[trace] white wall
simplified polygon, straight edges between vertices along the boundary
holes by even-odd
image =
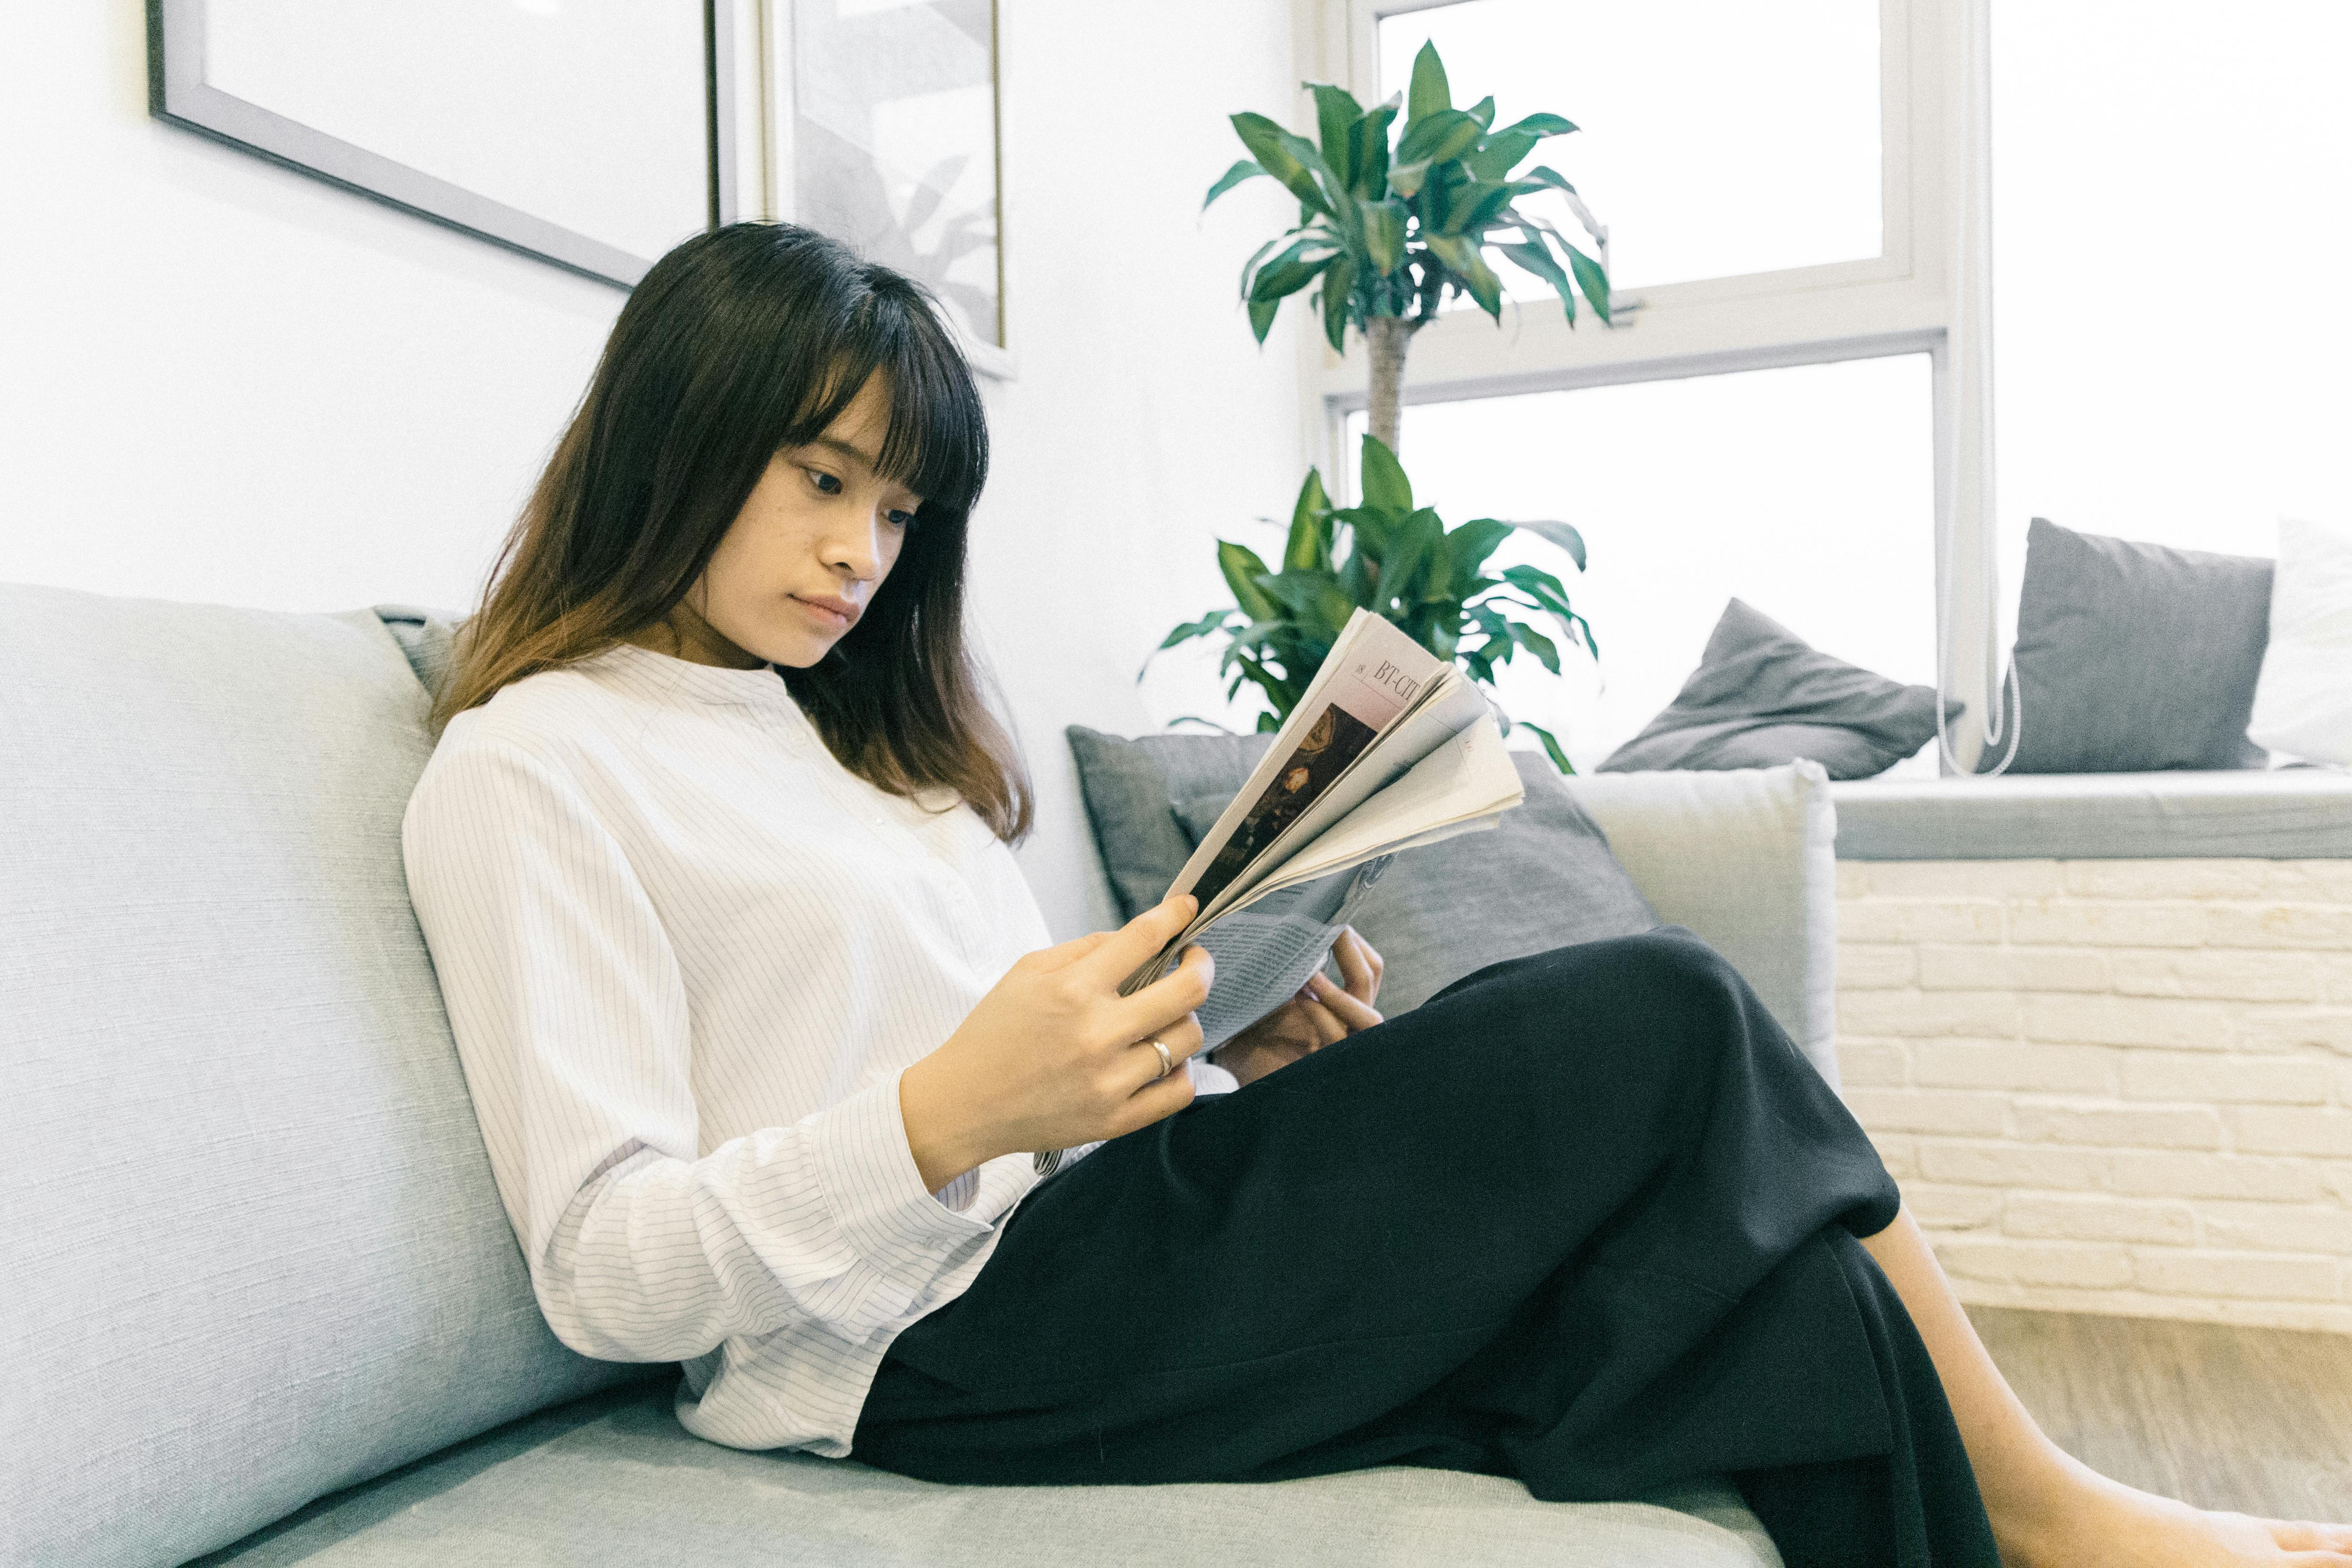
[[[0,25],[0,199],[8,216],[0,283],[0,580],[290,610],[334,610],[385,601],[468,605],[519,501],[586,379],[622,295],[149,119],[141,5],[17,5]],[[1244,107],[1299,118],[1286,0],[1205,0],[1180,8],[1003,0],[1006,304],[1020,379],[991,389],[997,464],[975,536],[974,617],[1039,777],[1044,824],[1023,858],[1058,936],[1108,923],[1111,907],[1090,858],[1061,729],[1071,721],[1130,734],[1180,713],[1221,711],[1201,659],[1177,663],[1139,689],[1134,671],[1168,626],[1227,600],[1212,562],[1212,537],[1279,538],[1249,518],[1285,512],[1300,474],[1296,342],[1286,321],[1262,352],[1252,342],[1232,290],[1242,258],[1286,220],[1286,204],[1261,184],[1196,216],[1201,192],[1240,153],[1223,117]]]

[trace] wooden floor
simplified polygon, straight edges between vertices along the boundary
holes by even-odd
[[[2127,1483],[2206,1507],[2294,1519],[2352,1521],[2352,1336],[1974,1307],[1969,1312],[1995,1360],[2047,1434],[2094,1468]]]

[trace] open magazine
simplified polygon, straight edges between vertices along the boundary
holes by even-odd
[[[1186,928],[1122,983],[1120,994],[1129,994],[1169,973],[1190,943],[1203,946],[1216,962],[1212,994],[1198,1012],[1207,1051],[1275,1009],[1318,969],[1356,906],[1394,853],[1491,826],[1525,794],[1486,700],[1456,667],[1432,655],[1388,621],[1359,607],[1253,773],[1207,832],[1168,891],[1193,893],[1200,908]],[[1036,1157],[1041,1173],[1059,1165],[1058,1151]]]

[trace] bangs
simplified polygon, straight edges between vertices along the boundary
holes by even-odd
[[[923,507],[957,514],[969,513],[985,482],[988,451],[984,410],[968,363],[930,304],[908,280],[894,277],[859,301],[825,351],[830,370],[793,419],[781,445],[803,444],[836,420],[877,371],[887,379],[890,405],[888,423],[877,461],[879,477],[905,486],[922,499]]]

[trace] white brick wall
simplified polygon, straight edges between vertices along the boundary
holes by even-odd
[[[2352,860],[1843,862],[1840,867],[1839,1052],[1847,1100],[1882,1151],[1963,1299],[1976,1302],[2352,1331]]]

